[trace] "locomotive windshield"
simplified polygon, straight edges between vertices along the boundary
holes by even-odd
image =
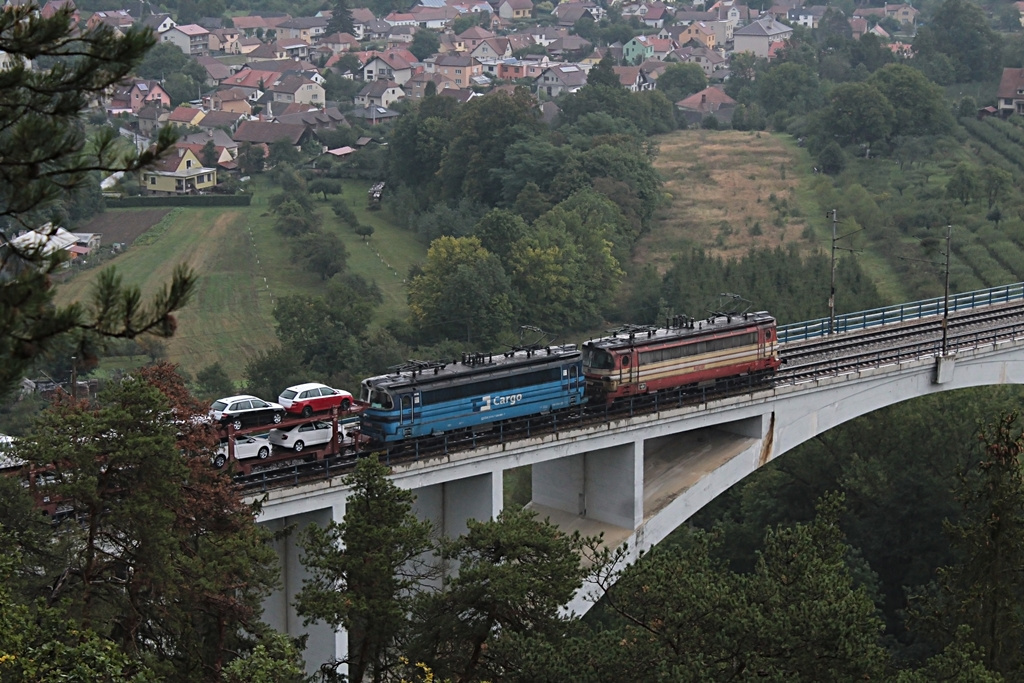
[[[590,347],[584,347],[583,354],[583,364],[585,368],[604,369],[612,369],[614,366],[614,360],[611,354],[601,349],[597,349]]]
[[[364,382],[361,386],[360,399],[363,402],[369,404],[371,408],[385,409],[389,410],[393,408],[393,402],[391,396],[387,392],[372,387],[368,382]]]

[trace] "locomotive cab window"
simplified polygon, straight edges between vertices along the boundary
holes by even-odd
[[[614,366],[614,360],[611,354],[604,350],[592,348],[584,348],[583,355],[585,366],[596,369],[612,369]]]
[[[371,389],[368,397],[371,408],[375,408],[389,410],[393,408],[393,404],[391,396],[386,392],[374,389]]]

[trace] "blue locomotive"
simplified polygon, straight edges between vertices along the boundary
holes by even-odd
[[[581,354],[575,344],[524,349],[496,354],[471,354],[451,363],[413,362],[395,368],[388,374],[364,379],[361,385],[360,400],[367,406],[361,415],[360,432],[373,443],[391,443],[418,437],[483,426],[494,422],[546,413],[582,404],[585,390]]]

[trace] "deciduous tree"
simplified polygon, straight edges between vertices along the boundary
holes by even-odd
[[[664,72],[658,79],[658,90],[664,94],[672,103],[676,102],[707,87],[707,78],[702,67],[693,63],[676,63],[667,65]]]
[[[979,183],[978,174],[975,168],[965,163],[958,164],[946,185],[945,192],[946,196],[958,200],[964,207],[977,196]]]
[[[821,125],[828,135],[841,144],[873,143],[887,139],[893,130],[895,114],[892,106],[881,92],[872,85],[864,83],[844,83],[833,89],[828,107],[820,113]]]
[[[433,340],[447,337],[464,338],[469,342],[484,346],[494,341],[498,334],[509,327],[513,316],[510,285],[498,257],[483,248],[477,237],[455,238],[442,236],[432,243],[421,273],[413,278],[409,286],[409,304],[413,323]]]

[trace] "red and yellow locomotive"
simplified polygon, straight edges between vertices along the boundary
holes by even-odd
[[[766,312],[714,316],[700,321],[680,315],[663,328],[630,326],[617,331],[611,336],[586,342],[583,346],[583,365],[587,394],[591,402],[607,401],[686,386],[710,386],[727,378],[748,377],[754,380],[772,375],[780,365],[775,319]]]

